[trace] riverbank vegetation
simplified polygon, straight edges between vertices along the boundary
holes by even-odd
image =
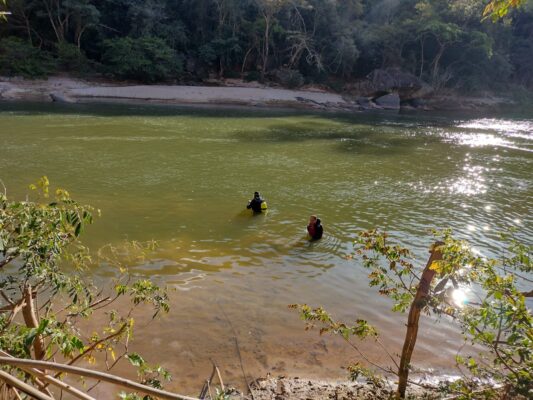
[[[339,90],[348,89],[351,84],[376,70],[399,69],[421,80],[434,89],[453,88],[464,92],[507,91],[511,88],[532,89],[533,73],[530,66],[533,61],[533,3],[529,1],[496,1],[476,0],[443,2],[435,0],[384,0],[380,1],[352,0],[333,1],[311,0],[194,0],[104,1],[82,0],[12,0],[7,2],[8,18],[0,27],[0,74],[42,77],[62,71],[85,77],[100,73],[115,79],[149,82],[199,82],[211,78],[234,78],[276,82],[287,87],[297,87],[306,84],[320,84]]]
[[[404,312],[409,310],[404,343],[401,351],[390,351],[380,341],[378,332],[361,314],[353,326],[336,321],[321,307],[313,309],[307,305],[293,305],[308,324],[308,328],[319,325],[321,333],[333,333],[342,336],[355,350],[357,358],[366,360],[364,364],[357,362],[347,368],[354,380],[363,374],[370,379],[382,379],[379,374],[398,377],[396,398],[406,398],[408,382],[418,384],[409,379],[409,374],[415,367],[410,360],[416,345],[420,318],[429,315],[438,318],[449,318],[459,325],[464,337],[464,345],[459,344],[455,361],[460,378],[433,388],[434,390],[460,399],[483,398],[531,398],[533,385],[533,318],[525,300],[533,296],[530,275],[533,270],[530,258],[531,248],[519,242],[512,232],[501,236],[502,250],[500,259],[488,259],[475,251],[464,241],[454,239],[449,231],[434,234],[438,239],[431,248],[426,268],[416,267],[410,251],[391,242],[386,233],[374,231],[360,233],[356,252],[364,267],[370,270],[369,285],[378,289],[379,293],[392,299],[394,312]],[[377,341],[392,363],[387,366],[378,364],[356,344],[352,343],[351,338]],[[480,352],[464,348],[467,343],[484,347]]]
[[[94,400],[90,393],[93,388],[102,382],[114,383],[127,388],[121,397],[125,399],[140,399],[137,393],[173,399],[187,398],[162,391],[162,384],[171,377],[163,367],[150,364],[140,355],[129,349],[135,318],[135,310],[142,307],[142,312],[152,312],[154,319],[159,312],[167,312],[169,308],[165,291],[149,280],[132,276],[127,272],[126,265],[141,261],[154,244],[131,243],[119,249],[108,245],[94,255],[80,242],[79,237],[86,225],[92,223],[94,209],[72,200],[67,191],[60,189],[51,194],[48,179],[44,177],[36,184],[30,186],[36,201],[14,201],[7,198],[5,189],[0,195],[0,351],[0,373],[0,398],[5,399],[19,399],[25,395],[38,399],[50,400],[66,394],[79,399]],[[103,264],[116,268],[118,276],[109,287],[105,288],[92,282],[86,273],[88,266]],[[108,374],[120,363],[126,361],[137,370],[139,383]],[[63,381],[67,375],[93,378],[96,382],[80,390]],[[93,368],[78,368],[76,364],[88,365]]]

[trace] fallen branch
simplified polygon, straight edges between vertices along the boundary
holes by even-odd
[[[88,395],[76,388],[62,381],[44,373],[37,369],[19,366],[18,368],[32,375],[38,376],[41,380],[57,387],[61,389],[75,397],[82,400],[97,400],[92,397]],[[14,358],[9,354],[1,350],[0,351],[0,355],[7,357]]]
[[[18,390],[14,388],[11,388],[11,389],[13,392],[17,400],[22,400],[22,399],[19,393],[18,394]]]
[[[18,379],[6,372],[0,369],[0,379],[7,383],[9,386],[13,387],[30,396],[38,400],[54,400],[53,398],[41,392],[32,386]]]
[[[224,393],[225,389],[224,384],[218,367],[217,367],[215,363],[214,367],[216,371],[221,387],[221,389]]]
[[[0,357],[0,365],[24,366],[42,369],[47,369],[54,370],[100,380],[108,382],[120,386],[163,399],[178,400],[199,400],[199,399],[173,393],[143,385],[133,381],[113,375],[97,371],[90,370],[85,368],[78,367],[51,362],[26,359],[4,357]]]
[[[202,400],[202,398],[203,400],[208,392],[209,386],[209,385],[212,380],[214,377],[216,372],[215,365],[213,362],[213,368],[210,376],[206,381],[203,386],[201,391],[198,397]]]

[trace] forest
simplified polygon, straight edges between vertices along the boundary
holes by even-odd
[[[533,88],[533,3],[529,0],[500,19],[482,18],[488,0],[383,0],[379,1],[359,0],[9,0],[4,6],[10,14],[0,26],[0,74],[37,78],[64,71],[84,78],[96,74],[113,79],[151,83],[160,82],[187,83],[224,78],[240,78],[250,81],[276,82],[287,87],[297,87],[307,84],[319,84],[341,91],[345,84],[366,76],[375,69],[398,68],[421,79],[435,89],[448,88],[468,92],[525,90]]]

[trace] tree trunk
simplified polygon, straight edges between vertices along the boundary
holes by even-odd
[[[46,1],[43,2],[43,3],[46,9],[49,20],[56,36],[58,44],[62,41],[62,34],[60,34],[59,30],[54,21],[54,18],[52,14],[52,5],[50,4]]]
[[[89,25],[86,25],[81,28],[80,29],[76,34],[76,41],[78,49],[79,50],[81,50],[81,39],[86,29],[87,29]]]
[[[439,42],[439,50],[433,61],[432,81],[433,85],[433,86],[438,85],[440,86],[439,79],[438,80],[439,66],[440,60],[446,48],[446,44],[443,44]]]
[[[422,38],[420,41],[421,49],[421,59],[420,64],[419,79],[423,79],[422,78],[424,67],[424,49],[425,39]]]
[[[266,14],[264,15],[265,21],[265,32],[264,37],[263,58],[263,63],[261,73],[261,80],[264,80],[268,63],[269,49],[270,26],[270,16]]]
[[[24,301],[25,303],[22,309],[22,312],[25,323],[28,328],[38,328],[39,324],[35,309],[32,292],[32,287],[28,284],[24,289],[23,296],[24,294]],[[33,342],[34,351],[35,359],[40,360],[44,359],[45,353],[45,348],[43,339],[41,335],[36,335]]]
[[[254,49],[254,47],[251,47],[245,54],[242,64],[241,69],[241,77],[244,77],[244,71],[246,66],[246,62],[249,55]]]
[[[411,305],[408,317],[407,329],[402,352],[398,374],[399,380],[396,395],[397,398],[405,398],[411,358],[416,343],[419,324],[420,313],[427,303],[431,283],[436,273],[431,267],[434,261],[442,260],[442,254],[439,249],[444,243],[440,242],[436,242],[432,248],[430,257],[424,270],[414,299]]]

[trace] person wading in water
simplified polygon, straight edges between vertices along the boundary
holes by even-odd
[[[254,213],[260,213],[267,210],[267,204],[265,200],[261,198],[260,193],[255,191],[253,199],[248,202],[247,209],[252,209]]]
[[[308,233],[312,241],[313,240],[318,240],[322,238],[323,232],[323,228],[321,224],[321,220],[315,215],[311,215],[310,218],[307,228]]]

